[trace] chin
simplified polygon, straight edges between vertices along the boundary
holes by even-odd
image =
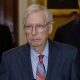
[[[34,47],[38,47],[42,44],[39,42],[34,42],[30,44],[32,45],[30,46]]]
[[[33,44],[31,45],[36,47],[41,45],[38,43],[31,43]]]

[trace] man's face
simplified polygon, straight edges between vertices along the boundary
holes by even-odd
[[[49,26],[45,24],[48,24],[44,22],[46,22],[46,19],[42,11],[37,11],[39,12],[35,12],[31,14],[30,14],[26,20],[25,27],[26,25],[25,30],[25,35],[26,33],[27,40],[29,43],[33,48],[38,47],[43,47],[45,44],[47,40],[49,35],[52,31],[52,28]]]

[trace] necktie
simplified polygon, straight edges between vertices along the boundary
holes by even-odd
[[[45,68],[43,63],[43,59],[44,55],[39,55],[39,61],[37,66],[36,79],[37,80],[45,80],[46,76],[46,73]]]

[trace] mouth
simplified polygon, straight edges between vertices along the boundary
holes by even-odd
[[[41,39],[31,39],[31,41],[39,41]]]
[[[31,39],[34,40],[40,40],[38,39]]]

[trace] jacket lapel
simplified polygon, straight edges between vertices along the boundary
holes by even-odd
[[[21,57],[22,61],[22,64],[21,62],[22,68],[21,66],[22,74],[24,79],[22,80],[33,80],[34,78],[33,79],[33,74],[31,62],[30,51],[30,46],[29,45],[25,45],[24,49],[22,50],[21,55],[22,59]]]
[[[58,71],[58,67],[57,69],[56,66],[59,61],[59,59],[57,59],[59,55],[58,53],[60,52],[58,46],[57,47],[56,43],[53,43],[49,41],[49,50],[48,63],[48,68],[46,78],[46,80],[53,80],[54,79],[55,80],[56,78],[56,71]],[[31,62],[31,58],[30,55],[31,57],[30,52],[30,46],[29,45],[25,45],[23,49],[22,50],[21,52],[20,50],[21,54],[21,63],[22,61],[21,66],[21,70],[23,71],[21,71],[24,79],[22,80],[34,80],[32,68]]]
[[[56,65],[56,62],[58,61],[57,58],[58,56],[57,56],[59,52],[59,50],[56,44],[55,44],[55,42],[53,43],[49,41],[49,56],[48,56],[48,70],[47,70],[47,74],[46,77],[47,79],[46,80],[56,80],[55,73],[57,71],[55,69],[56,69],[56,66],[55,65]],[[54,77],[52,78],[52,77]],[[55,78],[53,79],[53,78]]]

